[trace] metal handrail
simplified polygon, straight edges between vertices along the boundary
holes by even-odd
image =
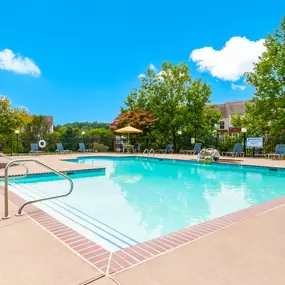
[[[14,179],[24,178],[28,175],[28,171],[29,171],[27,166],[23,164],[19,163],[16,164],[22,166],[23,166],[26,170],[25,174],[20,176],[15,177]],[[0,153],[0,157],[3,157],[11,161],[13,160],[12,158],[7,156],[2,153]]]
[[[152,152],[153,156],[155,156],[155,152],[154,149],[150,149],[149,154],[148,152],[149,156]]]
[[[74,187],[74,183],[73,182],[69,177],[64,174],[45,164],[35,159],[30,158],[28,159],[16,159],[11,161],[6,165],[5,170],[5,178],[4,199],[4,206],[5,210],[4,211],[4,215],[3,219],[8,219],[10,218],[9,214],[8,205],[8,180],[9,178],[8,173],[10,166],[18,162],[25,162],[32,161],[50,170],[56,174],[68,180],[70,184],[70,190],[65,194],[50,197],[29,201],[23,204],[19,209],[17,215],[22,215],[22,211],[25,206],[29,204],[30,204],[47,200],[59,198],[68,196],[72,191]]]
[[[142,156],[146,154],[148,154],[148,149],[145,149],[143,153],[142,152]]]

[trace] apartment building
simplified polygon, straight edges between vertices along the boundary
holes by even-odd
[[[218,131],[220,134],[227,133],[230,135],[234,135],[237,133],[241,132],[241,128],[234,128],[232,124],[231,123],[231,117],[235,114],[239,113],[242,117],[243,116],[245,112],[245,108],[246,104],[255,104],[249,101],[229,101],[222,104],[217,104],[217,110],[221,111],[222,115],[222,119],[218,127]]]
[[[48,120],[50,128],[49,129],[49,133],[53,133],[54,129],[54,123],[53,116],[43,116]]]

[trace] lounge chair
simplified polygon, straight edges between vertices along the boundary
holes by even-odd
[[[34,154],[42,154],[45,152],[38,149],[38,144],[36,143],[32,143],[31,145],[31,149],[29,153],[31,154],[29,155]]]
[[[245,153],[242,151],[243,147],[242,143],[236,143],[234,147],[233,152],[224,152],[223,151],[222,156],[228,156],[237,157],[239,156],[242,157],[240,156],[244,157]]]
[[[59,153],[63,154],[67,153],[71,153],[73,151],[69,150],[64,150],[62,143],[56,143],[57,148],[56,152]]]
[[[172,153],[173,153],[173,146],[174,145],[170,144],[164,149],[159,149],[158,152],[163,154]]]
[[[269,159],[270,158],[275,159],[280,158],[280,159],[284,158],[285,154],[285,145],[283,144],[278,144],[280,145],[276,145],[275,153],[270,154],[266,154],[265,157]]]
[[[201,150],[202,143],[195,143],[193,150],[188,150],[184,153],[193,155],[195,154],[198,154]]]
[[[94,151],[91,149],[87,149],[85,148],[85,144],[83,143],[79,143],[79,147],[78,152],[90,152]]]

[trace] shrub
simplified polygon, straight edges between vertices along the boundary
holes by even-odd
[[[95,151],[102,152],[106,152],[108,149],[108,147],[103,144],[102,144],[95,142],[93,144],[93,150]]]

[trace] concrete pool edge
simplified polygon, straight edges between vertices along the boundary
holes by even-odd
[[[60,160],[71,163],[79,163],[75,160],[84,159],[90,159],[95,158],[93,159],[116,158],[143,158],[152,160],[152,159],[161,161],[165,160],[169,161],[169,160],[174,162],[179,161],[189,163],[195,163],[199,164],[197,161],[196,156],[190,155],[182,158],[180,157],[170,157],[172,156],[176,156],[176,154],[171,154],[166,156],[163,154],[158,154],[158,156],[151,157],[149,156],[144,156],[141,154],[123,154],[117,155],[119,154],[101,153],[96,154],[83,156],[76,156],[75,158],[63,159]],[[259,168],[283,170],[285,171],[285,166],[273,165],[267,165],[251,164],[243,162],[244,157],[223,157],[220,161],[212,163],[215,165],[224,165],[228,166],[247,167]],[[273,162],[273,160],[267,160],[265,161]],[[99,168],[101,166],[95,166]]]
[[[285,205],[285,196],[284,196],[234,212],[218,218],[195,225],[187,227],[181,230],[132,246],[123,249],[112,253],[59,221],[34,205],[29,205],[26,210],[26,214],[43,228],[83,259],[106,275],[106,273],[112,274],[120,272],[149,260],[167,253],[175,249],[188,244],[218,231],[226,228],[240,221],[248,218],[268,211],[280,206]],[[13,192],[9,190],[9,201],[18,206],[22,205],[25,200]],[[0,194],[3,194],[3,188],[0,186]],[[108,264],[110,270],[107,272]]]
[[[99,168],[94,168],[78,169],[60,170],[59,171],[60,173],[67,174],[67,175],[70,174],[84,172],[103,172],[105,171],[105,167],[97,167]],[[49,175],[54,173],[51,171],[45,171],[47,172],[30,173],[29,172],[27,176],[24,177],[38,176],[41,175]],[[16,177],[21,177],[24,175],[22,174],[9,174],[10,179],[11,178]],[[0,180],[3,179],[4,179],[4,175],[0,175]]]

